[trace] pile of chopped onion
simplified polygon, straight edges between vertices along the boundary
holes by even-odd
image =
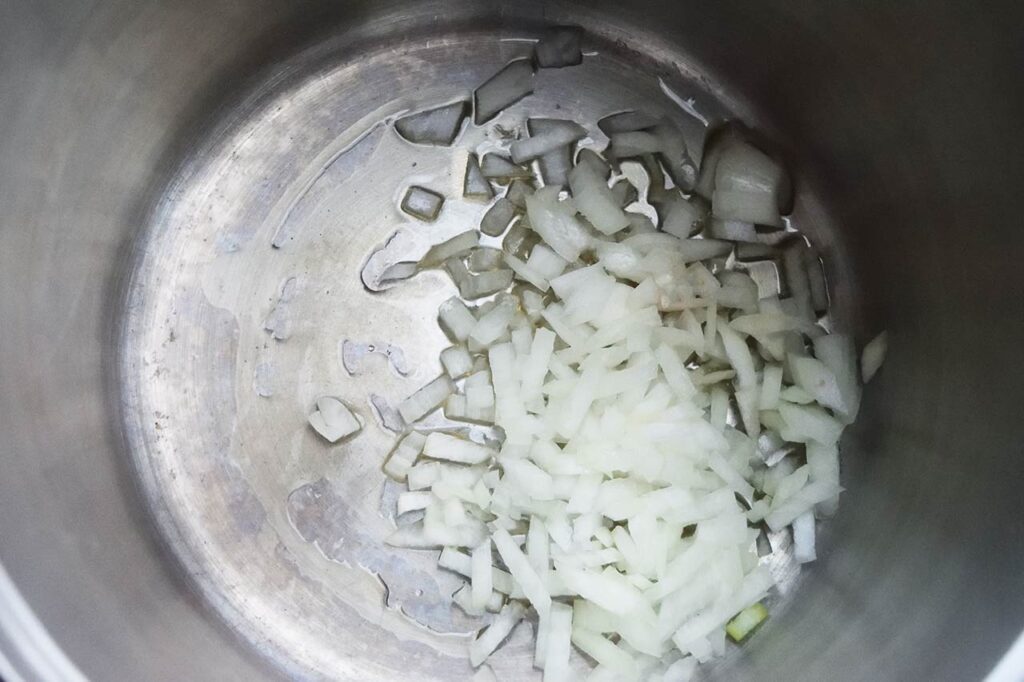
[[[861,383],[880,366],[885,339],[869,344],[861,371],[850,336],[827,332],[817,317],[828,308],[821,263],[803,236],[782,225],[791,183],[782,166],[739,134],[718,135],[697,169],[672,123],[640,112],[626,112],[603,118],[597,127],[549,119],[530,121],[530,136],[512,142],[509,155],[470,156],[465,180],[475,199],[493,197],[491,182],[509,186],[482,224],[428,250],[418,267],[446,269],[461,293],[442,304],[437,316],[452,345],[440,354],[444,372],[403,401],[398,410],[408,426],[382,467],[388,476],[408,486],[397,499],[398,526],[388,543],[402,547],[440,550],[438,565],[467,579],[452,600],[470,615],[497,614],[470,644],[471,665],[480,667],[524,618],[536,621],[535,663],[548,681],[568,680],[573,648],[597,664],[592,680],[683,680],[726,648],[726,637],[741,641],[765,619],[774,581],[761,554],[773,552],[766,532],[792,529],[793,555],[799,563],[815,559],[815,519],[833,513],[840,495],[838,441],[859,410]],[[519,59],[476,92],[474,121],[484,122],[532,91],[532,64]],[[499,439],[474,443],[460,430],[418,432],[417,422],[441,407],[449,420],[495,426]],[[319,406],[317,428],[330,438],[347,432],[333,403]],[[573,63],[573,36],[551,35],[550,64]],[[631,185],[621,163],[633,158],[645,168],[648,182]],[[604,153],[576,147],[582,139],[599,140],[604,133],[611,141]],[[645,186],[644,200],[657,210],[658,224],[635,208]],[[762,268],[736,257],[741,245]],[[429,142],[447,140],[448,123]]]

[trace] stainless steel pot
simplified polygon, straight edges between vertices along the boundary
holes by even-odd
[[[1003,659],[1003,679],[1024,679],[1024,663],[1003,656],[1024,626],[1024,524],[1021,520],[1024,279],[1017,258],[1024,250],[1015,199],[1020,180],[1019,7],[916,1],[898,3],[736,2],[303,2],[1,0],[0,16],[0,674],[11,680],[469,679],[458,634],[471,629],[444,606],[445,580],[430,569],[431,557],[399,557],[381,549],[383,489],[377,468],[390,438],[364,401],[359,410],[371,422],[358,445],[326,449],[303,429],[304,408],[319,391],[398,398],[430,375],[441,341],[430,312],[445,294],[443,282],[426,276],[401,292],[371,294],[356,281],[363,259],[399,225],[391,197],[400,180],[421,176],[446,183],[452,171],[444,154],[414,156],[377,124],[408,108],[459,95],[478,83],[549,23],[582,24],[593,55],[578,72],[554,74],[535,105],[579,114],[638,100],[669,108],[658,79],[711,115],[737,115],[764,132],[794,166],[802,198],[796,218],[826,253],[838,320],[862,341],[884,327],[891,333],[891,354],[844,446],[844,496],[839,515],[824,532],[821,559],[801,573],[783,566],[789,598],[752,642],[707,672],[710,679],[782,680],[979,680]],[[387,342],[404,350],[402,375],[375,356],[353,377],[342,370],[336,343],[344,339]],[[503,679],[528,679],[526,631],[495,664]],[[263,328],[274,311],[291,325],[282,341]],[[281,301],[282,286],[293,276],[296,294]]]

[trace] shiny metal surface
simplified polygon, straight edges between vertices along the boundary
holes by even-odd
[[[796,220],[826,251],[839,323],[865,338],[884,327],[892,334],[890,357],[844,447],[844,503],[822,541],[821,559],[794,581],[794,594],[751,643],[708,672],[711,679],[964,680],[984,676],[1024,627],[1024,526],[1018,521],[1023,365],[1015,351],[1024,333],[1018,218],[1008,203],[1021,102],[1014,88],[1015,17],[924,2],[856,9],[807,2],[598,5],[523,3],[30,2],[0,1],[0,426],[0,613],[0,673],[15,679],[70,679],[75,667],[90,679],[469,679],[462,643],[473,625],[445,604],[451,579],[434,571],[432,554],[382,549],[390,493],[377,469],[391,438],[369,398],[392,405],[435,374],[442,339],[432,317],[452,285],[432,272],[380,293],[366,291],[358,279],[368,255],[398,232],[388,249],[412,252],[478,218],[485,207],[451,202],[430,228],[401,216],[397,200],[410,182],[458,195],[462,168],[459,154],[409,147],[385,123],[402,111],[461,97],[511,57],[545,24],[571,21],[587,28],[590,56],[580,68],[542,72],[529,111],[590,118],[638,100],[681,116],[659,87],[658,77],[710,118],[731,112],[766,132],[793,163],[803,198]],[[337,394],[356,407],[367,426],[351,443],[326,448],[305,426],[306,409],[322,393]],[[501,679],[528,679],[528,630],[521,627],[494,663]],[[344,367],[344,340],[400,348],[402,361],[371,353]],[[490,127],[463,132],[460,153],[487,143]],[[525,109],[518,106],[496,122],[513,127]]]

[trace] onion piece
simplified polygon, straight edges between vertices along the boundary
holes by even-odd
[[[399,405],[398,410],[403,419],[410,424],[422,418],[442,405],[447,398],[455,389],[449,377],[443,375],[430,382],[414,393]]]
[[[638,189],[627,179],[621,179],[612,185],[610,191],[615,201],[620,207],[624,208],[636,202],[639,198]]]
[[[577,155],[575,165],[588,167],[595,174],[607,181],[611,174],[611,168],[607,161],[599,154],[594,150],[587,148],[582,148]]]
[[[491,599],[492,591],[492,581],[493,569],[491,561],[491,541],[489,537],[480,545],[473,549],[471,556],[472,577],[471,588],[471,602],[474,608],[483,610]]]
[[[469,374],[472,370],[473,364],[472,358],[466,349],[461,346],[453,346],[442,351],[440,357],[442,365],[450,378],[457,379]]]
[[[443,329],[456,341],[463,342],[468,339],[477,321],[474,315],[462,301],[455,296],[445,301],[439,309],[439,321]]]
[[[759,242],[755,243],[745,242],[736,245],[736,259],[745,262],[776,259],[781,255],[777,249],[773,246],[765,244]]]
[[[427,435],[422,454],[430,458],[464,464],[481,464],[496,456],[497,450],[445,433],[435,431]]]
[[[838,412],[845,413],[848,409],[836,375],[822,362],[811,357],[790,356],[788,360],[790,371],[797,386],[803,389],[820,404]]]
[[[461,129],[463,121],[468,114],[469,106],[469,101],[460,101],[450,104],[407,115],[395,121],[395,129],[401,137],[412,143],[444,146],[448,146],[452,144]]]
[[[401,209],[408,214],[425,221],[435,221],[444,203],[444,196],[420,186],[410,186],[407,191],[401,203]]]
[[[494,237],[503,233],[518,212],[514,204],[506,198],[502,197],[497,200],[488,210],[481,219],[480,230],[483,234]]]
[[[504,605],[504,598],[500,592],[492,591],[484,607],[478,609],[474,604],[472,598],[472,590],[471,585],[464,585],[452,594],[452,601],[469,615],[478,616],[482,616],[485,612],[498,613]],[[489,678],[484,677],[483,679],[494,679],[493,677]]]
[[[705,139],[699,176],[693,191],[708,200],[711,200],[715,187],[718,164],[724,153],[733,145],[743,143],[743,133],[733,124],[726,124],[708,133]]]
[[[515,306],[510,297],[502,297],[493,309],[480,317],[469,336],[470,341],[478,344],[485,349],[496,341],[506,332],[515,312]]]
[[[868,383],[872,379],[883,364],[887,350],[888,342],[888,336],[887,332],[883,331],[866,344],[862,352],[861,361],[861,375],[863,383]]]
[[[610,137],[617,133],[647,130],[657,125],[659,120],[645,113],[636,111],[624,111],[619,113],[608,115],[598,121],[597,125],[601,131]]]
[[[743,640],[761,623],[768,617],[768,610],[760,602],[748,607],[735,616],[726,626],[726,632],[733,641],[739,642]]]
[[[649,132],[639,131],[632,131],[628,132],[619,132],[609,135],[610,143],[608,155],[615,159],[622,159],[635,158],[660,152],[662,148],[662,141],[655,135]]]
[[[460,293],[465,299],[470,300],[488,296],[506,289],[511,285],[513,278],[512,270],[498,269],[468,276],[460,285]]]
[[[529,59],[518,59],[510,62],[497,73],[476,89],[473,94],[474,112],[474,123],[481,125],[493,118],[503,110],[533,92],[534,67]]]
[[[358,432],[362,429],[362,423],[354,413],[339,399],[327,395],[317,399],[315,411],[309,415],[308,420],[311,426],[326,440],[331,443],[335,443]]]
[[[480,164],[478,156],[474,153],[470,153],[467,158],[467,162],[463,184],[463,197],[468,199],[488,201],[494,197],[494,190],[483,173]]]
[[[542,292],[547,292],[550,286],[549,281],[539,272],[521,260],[510,254],[506,253],[504,256],[506,262],[516,276],[534,286]]]
[[[487,659],[508,636],[514,628],[523,618],[525,614],[524,606],[514,601],[506,605],[492,622],[470,645],[470,661],[474,668],[484,663]]]
[[[472,557],[451,547],[445,547],[438,558],[438,567],[452,571],[470,579],[472,575]],[[494,591],[517,598],[522,598],[522,592],[516,588],[511,574],[498,568],[492,566],[492,575],[491,579]]]
[[[537,612],[546,615],[549,611],[552,604],[550,596],[544,583],[508,532],[499,528],[493,532],[492,539],[499,554],[516,582],[521,588],[526,597]]]
[[[682,134],[675,125],[664,120],[650,131],[658,137],[660,144],[658,155],[676,186],[687,192],[693,189],[697,180],[697,167],[689,153],[687,146]]]
[[[467,230],[439,244],[432,246],[420,260],[419,264],[421,268],[437,267],[452,257],[460,256],[479,245],[479,235],[476,230]]]
[[[556,562],[558,576],[573,592],[616,615],[625,617],[629,614],[654,616],[648,603],[641,592],[620,578],[614,578],[608,574],[578,569]]]
[[[389,455],[383,467],[385,474],[397,481],[405,482],[409,471],[422,451],[426,438],[424,434],[414,431],[403,437]]]
[[[400,494],[396,503],[396,515],[400,516],[411,511],[416,511],[425,509],[429,504],[433,503],[435,499],[432,493],[424,491],[407,491]]]
[[[571,636],[573,631],[573,612],[570,606],[556,602],[551,605],[550,613],[546,616],[548,620],[546,636],[544,663],[544,680],[550,682],[568,682],[572,677],[569,665]]]
[[[715,169],[715,191],[730,191],[751,192],[770,195],[774,198],[776,207],[780,210],[789,205],[789,196],[792,189],[790,179],[781,165],[749,143],[737,141],[725,148],[722,152]]]
[[[558,187],[545,187],[540,189],[527,199],[527,212],[532,229],[560,256],[567,261],[572,262],[576,261],[582,251],[589,247],[591,239],[585,228],[575,217],[575,210],[568,203],[558,200]]]
[[[844,423],[852,423],[858,414],[861,396],[861,388],[858,382],[857,359],[853,338],[843,334],[833,333],[815,338],[813,342],[816,357],[830,369],[834,375],[842,400],[842,408],[836,408],[837,414]]]
[[[507,183],[513,180],[518,179],[528,180],[532,178],[531,172],[527,169],[515,164],[508,158],[495,153],[489,153],[484,156],[481,162],[481,171],[485,178],[501,183]]]
[[[535,188],[529,180],[518,178],[512,180],[506,192],[505,196],[516,208],[520,213],[526,210],[526,198],[534,192]]]
[[[538,168],[543,184],[547,186],[554,186],[565,187],[568,182],[568,174],[572,167],[572,146],[567,145],[551,151],[538,158]]]
[[[752,190],[733,190],[715,189],[712,195],[712,211],[715,216],[724,220],[733,220],[772,226],[782,227],[783,223],[778,212],[776,196],[767,192]]]
[[[510,150],[512,161],[517,164],[527,163],[556,150],[567,146],[587,136],[587,130],[573,121],[557,119],[531,118],[526,122],[531,137],[517,140],[511,144]]]
[[[629,221],[619,202],[599,175],[586,165],[578,165],[569,172],[569,183],[577,208],[601,234],[610,235],[629,227]]]
[[[808,511],[797,517],[792,523],[794,558],[798,563],[807,563],[816,560],[815,543],[815,521],[813,512]]]
[[[719,239],[743,242],[756,242],[757,238],[757,234],[755,227],[752,223],[736,220],[730,220],[714,217],[708,222],[707,231],[708,236]]]
[[[503,254],[501,250],[493,247],[474,247],[470,251],[466,262],[470,270],[476,273],[481,273],[499,268],[503,261]]]
[[[813,509],[815,505],[829,500],[838,495],[841,491],[839,487],[824,481],[812,481],[807,485],[780,505],[773,505],[771,512],[765,518],[765,522],[774,531],[779,531],[789,525],[800,515]]]
[[[682,239],[692,236],[700,231],[708,217],[707,207],[697,201],[688,200],[676,194],[672,199],[666,200],[661,209],[662,216],[661,227],[662,231]]]

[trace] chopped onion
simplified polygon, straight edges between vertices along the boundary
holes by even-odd
[[[660,146],[658,156],[663,162],[668,173],[672,178],[676,186],[687,192],[691,191],[695,185],[697,178],[697,168],[690,155],[685,141],[680,131],[672,124],[664,120],[653,128],[652,133],[658,137]]]
[[[497,454],[495,450],[452,435],[441,432],[431,432],[426,439],[422,454],[431,458],[465,464],[478,464],[486,462]]]
[[[847,408],[835,374],[823,363],[813,358],[794,356],[789,358],[790,370],[796,384],[808,393],[818,403],[839,412],[845,412]]]
[[[571,636],[573,631],[573,613],[571,607],[557,602],[551,605],[551,610],[548,619],[544,663],[544,680],[551,682],[569,682],[572,678],[569,666]]]
[[[448,376],[440,376],[417,391],[399,405],[398,410],[404,421],[411,424],[441,406],[455,388]]]
[[[503,252],[499,249],[488,247],[474,247],[469,253],[467,260],[467,264],[470,270],[477,273],[481,273],[497,269],[501,266],[503,259]]]
[[[405,116],[395,121],[395,129],[404,138],[412,143],[446,146],[451,145],[457,136],[468,113],[468,101],[459,101],[454,103]]]
[[[453,339],[463,342],[468,339],[477,321],[474,315],[458,297],[452,297],[443,303],[439,310],[439,321],[441,325]]]
[[[755,628],[767,618],[768,612],[766,608],[759,602],[742,611],[726,625],[726,632],[734,641],[739,642],[746,638]],[[813,518],[812,520],[812,530],[813,528]]]
[[[533,92],[534,67],[529,59],[520,59],[509,62],[504,68],[475,90],[473,94],[474,112],[474,123],[482,125],[494,117],[507,107]]]
[[[473,367],[473,362],[472,358],[466,349],[461,346],[454,346],[441,351],[441,363],[449,377],[453,379],[457,379],[469,374]]]
[[[598,663],[592,679],[689,680],[699,663],[724,654],[727,636],[741,642],[767,615],[761,601],[774,583],[760,559],[790,548],[771,545],[764,529],[793,530],[792,556],[801,563],[815,559],[816,518],[834,513],[840,492],[838,440],[858,411],[861,389],[853,341],[816,319],[829,305],[821,260],[806,239],[781,223],[792,188],[786,171],[731,127],[710,135],[699,176],[681,132],[667,120],[631,111],[603,118],[598,126],[610,139],[609,158],[637,157],[617,170],[589,147],[572,154],[587,130],[572,121],[531,118],[528,137],[511,143],[512,160],[493,153],[468,160],[463,195],[486,199],[491,180],[509,184],[506,194],[489,208],[479,227],[431,248],[417,267],[445,267],[462,296],[442,303],[438,320],[454,344],[440,355],[446,373],[409,397],[398,411],[411,424],[443,404],[447,418],[466,423],[469,433],[440,431],[405,435],[384,465],[387,474],[406,483],[396,514],[422,513],[422,520],[399,526],[386,541],[399,547],[442,548],[437,564],[469,580],[451,599],[469,615],[501,611],[471,646],[471,662],[482,664],[531,608],[537,621],[534,661],[548,680],[568,679],[572,645]],[[532,70],[514,63],[476,92],[477,115],[496,112],[532,88]],[[865,380],[878,368],[885,336],[869,344],[860,364]],[[495,293],[499,295],[470,310],[462,300]],[[528,163],[536,160],[545,186],[537,190]],[[504,234],[501,251],[479,241]]]
[[[679,195],[664,204],[662,211],[664,215],[661,225],[662,231],[682,239],[692,236],[701,230],[708,216],[707,208],[697,201],[685,199]]]
[[[529,170],[514,163],[508,158],[495,153],[491,153],[484,156],[481,163],[481,170],[483,175],[487,178],[500,183],[507,183],[517,179],[528,180],[533,177]]]
[[[761,243],[752,243],[746,242],[737,244],[735,252],[737,259],[741,261],[754,261],[774,259],[780,255],[777,249],[773,246]]]
[[[522,620],[525,614],[525,608],[518,602],[513,601],[503,607],[497,616],[478,638],[471,643],[469,655],[471,664],[476,667],[484,663],[487,659],[508,636],[516,625]]]
[[[715,216],[723,220],[732,220],[781,227],[783,224],[777,208],[777,201],[774,195],[767,192],[754,190],[733,190],[715,189],[712,196],[712,211]]]
[[[556,150],[586,137],[587,133],[586,129],[573,121],[554,119],[530,119],[527,124],[530,133],[530,137],[518,140],[512,143],[510,149],[512,161],[517,164],[527,163]]]
[[[411,215],[425,221],[432,221],[436,219],[444,202],[444,197],[437,193],[419,186],[410,186],[407,191],[401,203],[402,210]]]
[[[747,242],[756,242],[757,238],[757,234],[755,227],[752,223],[736,220],[730,220],[714,217],[708,222],[707,234],[714,238],[732,241]]]
[[[515,312],[514,304],[510,298],[502,298],[497,305],[489,312],[481,316],[475,325],[469,337],[471,341],[476,343],[482,348],[486,348],[495,342],[506,332]]]
[[[861,389],[858,383],[857,356],[852,338],[842,334],[835,333],[816,337],[813,342],[815,355],[823,364],[829,368],[835,377],[837,387],[841,397],[841,406],[825,405],[833,408],[844,423],[852,423],[859,411]]]
[[[603,179],[588,166],[578,165],[569,174],[569,182],[575,203],[578,209],[601,234],[610,235],[629,227],[629,221],[619,202],[612,193]]]
[[[613,184],[610,190],[612,195],[616,203],[623,208],[629,206],[638,200],[639,196],[637,188],[627,179],[622,179]]]
[[[504,232],[519,210],[514,205],[507,197],[502,197],[497,200],[488,210],[481,219],[480,230],[483,234],[490,236],[498,236]]]
[[[459,256],[476,247],[479,243],[479,235],[476,230],[467,230],[441,243],[431,247],[419,262],[420,267],[436,267],[453,257]]]
[[[463,196],[468,199],[488,201],[495,195],[492,187],[483,173],[480,164],[479,159],[476,154],[472,153],[468,155],[463,185]]]
[[[794,559],[801,564],[816,560],[815,543],[815,521],[813,512],[808,511],[795,518],[792,524],[794,551]]]
[[[583,225],[575,218],[575,209],[568,203],[559,200],[557,187],[545,187],[540,189],[527,199],[527,212],[532,227],[551,248],[566,261],[573,262],[591,243],[590,237]]]
[[[872,379],[883,364],[887,350],[888,340],[887,332],[883,331],[870,341],[864,348],[862,352],[861,363],[861,375],[863,383],[867,383]]]
[[[645,155],[658,153],[661,149],[661,140],[652,133],[641,131],[631,131],[629,132],[618,132],[610,135],[610,146],[608,152],[609,156],[616,159],[623,159],[640,157]]]
[[[308,418],[310,425],[325,439],[330,443],[334,443],[361,430],[362,424],[356,415],[339,399],[327,395],[316,400],[316,409]]]
[[[493,571],[491,555],[491,541],[488,537],[480,546],[473,549],[471,556],[472,576],[471,589],[472,598],[471,603],[475,609],[484,609],[490,600],[492,593],[492,581]]]
[[[400,482],[405,482],[409,471],[422,451],[427,436],[418,432],[411,432],[402,438],[390,454],[383,467],[384,472],[390,477]]]
[[[611,173],[611,166],[595,151],[589,148],[585,148],[580,150],[575,161],[577,166],[586,166],[595,174],[607,181]]]
[[[526,207],[526,198],[535,192],[535,188],[529,180],[520,178],[512,179],[505,196],[520,212],[525,211]]]
[[[564,187],[568,184],[568,174],[572,167],[572,146],[568,145],[553,150],[538,158],[538,169],[544,185]]]
[[[598,121],[598,128],[609,137],[617,133],[647,130],[659,124],[659,120],[643,112],[631,111],[625,111],[604,117]]]

